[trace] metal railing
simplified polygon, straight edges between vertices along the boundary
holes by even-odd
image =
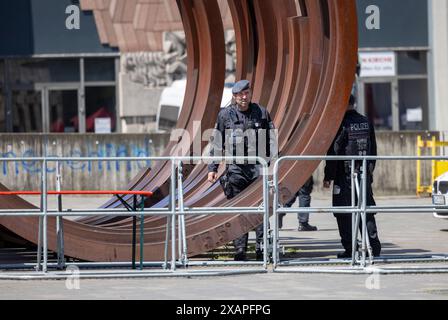
[[[368,271],[368,267],[373,265],[374,259],[370,246],[366,222],[367,214],[372,213],[431,213],[435,212],[444,213],[448,213],[448,206],[436,206],[433,204],[426,206],[413,206],[409,205],[401,206],[371,206],[367,205],[367,187],[368,161],[384,161],[407,160],[411,161],[420,160],[448,160],[448,157],[437,157],[429,156],[425,157],[403,156],[287,156],[279,158],[275,163],[273,170],[273,187],[274,191],[273,200],[273,267],[274,271],[280,266],[290,266],[323,265],[349,263],[353,271],[359,271],[359,267]],[[300,259],[297,261],[283,263],[280,259],[279,250],[279,238],[278,215],[285,213],[327,213],[352,214],[352,258],[348,261],[313,261],[309,259]],[[319,208],[315,207],[309,208],[282,208],[279,202],[279,168],[282,162],[291,161],[351,161],[351,206],[343,207],[333,207]],[[390,262],[426,262],[435,261],[448,262],[448,256],[444,254],[443,256],[436,256],[429,258],[402,258],[398,257],[386,259],[376,259],[377,261]],[[357,256],[358,231],[359,223],[362,223],[361,232],[361,257]],[[362,162],[360,174],[355,172],[355,161]],[[310,269],[305,272],[318,272],[318,269]],[[448,268],[442,268],[442,270],[448,272]],[[331,272],[337,272],[334,268]]]
[[[116,216],[140,216],[141,222],[145,216],[167,216],[164,261],[148,262],[141,260],[140,267],[161,267],[163,272],[153,273],[156,276],[177,274],[181,276],[196,275],[213,275],[266,272],[269,262],[268,249],[272,249],[272,262],[274,271],[279,271],[281,266],[302,266],[320,264],[306,259],[284,263],[280,260],[279,249],[278,213],[314,212],[352,214],[353,249],[358,241],[358,224],[362,223],[360,254],[354,249],[350,260],[345,261],[337,260],[337,264],[349,264],[350,268],[340,272],[367,272],[373,263],[380,260],[373,259],[367,234],[366,217],[367,213],[379,213],[448,212],[448,206],[429,205],[425,206],[367,206],[367,162],[373,160],[381,161],[404,160],[415,161],[417,157],[382,157],[362,156],[355,157],[327,156],[286,156],[276,160],[273,166],[273,180],[271,184],[268,179],[268,164],[263,158],[257,157],[113,157],[102,158],[68,157],[0,158],[0,161],[38,161],[42,163],[41,188],[41,205],[39,209],[21,210],[0,210],[0,216],[39,216],[39,238],[37,266],[46,276],[65,277],[55,273],[48,276],[48,267],[57,267],[62,264],[59,258],[57,264],[48,264],[47,217],[59,217],[60,222],[57,226],[59,234],[63,233],[62,217],[107,215]],[[171,167],[169,203],[168,208],[146,208],[137,212],[131,212],[121,209],[92,209],[86,210],[70,209],[64,210],[60,207],[56,210],[48,210],[47,166],[49,162],[80,161],[171,161]],[[185,217],[189,215],[219,215],[222,214],[263,214],[264,227],[263,246],[263,262],[207,261],[189,261],[187,255],[188,247]],[[188,207],[184,205],[183,163],[192,162],[200,163],[204,161],[218,162],[223,161],[257,161],[262,167],[263,199],[260,207]],[[281,208],[279,202],[279,168],[282,163],[288,161],[324,161],[322,160],[351,161],[351,206],[344,207],[308,208]],[[253,266],[262,266],[262,269],[214,270],[210,273],[200,270],[177,271],[177,267],[200,266]],[[129,267],[128,262],[98,263],[76,263],[75,265],[90,267]],[[269,220],[269,185],[273,190],[273,230],[268,230]],[[431,261],[448,261],[446,255],[420,260],[426,262]],[[334,269],[319,269],[312,268],[303,272],[338,272]],[[140,229],[140,249],[143,250],[144,240],[144,231],[142,223]],[[418,157],[421,160],[447,160],[447,157]],[[125,276],[150,276],[152,274],[123,272]],[[272,248],[268,248],[268,231],[273,231],[273,239]],[[415,262],[419,260],[407,257],[396,260],[402,262]],[[354,170],[355,161],[363,162],[359,173]],[[58,257],[64,257],[63,245],[58,247]],[[102,273],[95,273],[95,277],[103,277]],[[447,267],[435,271],[448,271]],[[382,259],[390,263],[394,259]],[[168,261],[169,250],[172,260]],[[328,266],[328,260],[321,263]],[[178,229],[176,238],[176,224]],[[67,262],[66,266],[73,265]],[[139,258],[143,259],[143,253]]]
[[[59,268],[73,264],[65,264],[61,259],[64,255],[62,217],[75,216],[94,216],[98,215],[125,216],[140,216],[140,270],[143,266],[160,267],[164,270],[174,272],[177,266],[185,267],[199,265],[249,265],[262,266],[262,271],[266,271],[268,263],[267,250],[264,250],[263,262],[189,261],[187,257],[187,240],[185,216],[190,215],[251,214],[263,214],[264,228],[263,246],[266,247],[268,230],[269,210],[268,164],[262,157],[201,157],[106,157],[102,158],[88,157],[40,157],[0,158],[0,161],[36,161],[42,163],[41,186],[41,208],[22,210],[18,209],[10,210],[0,210],[0,216],[34,216],[39,217],[38,235],[38,248],[36,270],[46,274],[49,266]],[[58,168],[59,164],[67,161],[164,161],[171,162],[170,191],[169,197],[170,201],[168,208],[146,208],[136,212],[128,211],[121,209],[91,209],[87,210],[71,209],[63,210],[60,204],[57,210],[48,210],[48,191],[47,170],[49,162],[56,162]],[[262,206],[256,207],[210,207],[204,208],[184,206],[183,173],[183,164],[189,162],[199,163],[206,162],[223,162],[248,161],[259,164],[262,170],[263,196]],[[143,250],[144,240],[143,217],[152,215],[167,216],[164,261],[156,262],[143,262]],[[57,245],[58,263],[54,264],[48,264],[48,217],[57,217],[57,231],[58,238]],[[105,263],[76,263],[77,266],[95,267],[128,266],[128,263]],[[60,180],[61,176],[58,169],[56,176],[57,184],[57,191],[61,190]],[[168,261],[169,242],[171,242],[171,261]],[[178,238],[176,242],[176,221],[178,226]],[[225,270],[226,274],[236,272],[231,270]],[[177,251],[178,261],[176,258],[176,243],[178,243]],[[243,273],[251,272],[246,269]],[[255,273],[261,270],[254,270]]]

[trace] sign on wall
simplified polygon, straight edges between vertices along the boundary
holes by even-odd
[[[365,52],[359,54],[361,66],[361,77],[391,77],[396,75],[396,56],[394,52],[371,52],[367,53]]]
[[[111,133],[111,118],[95,118],[95,133],[103,134],[107,133]]]

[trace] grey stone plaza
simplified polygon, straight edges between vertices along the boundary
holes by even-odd
[[[278,273],[270,272],[261,274],[180,278],[96,279],[80,279],[78,289],[68,286],[66,280],[24,281],[0,280],[0,299],[172,299],[176,300],[197,299],[265,300],[290,299],[448,299],[448,274],[432,274],[378,275]],[[383,256],[423,256],[447,253],[448,220],[435,219],[431,214],[384,214],[377,215],[378,228],[383,245]],[[298,258],[332,258],[341,251],[336,222],[332,215],[318,213],[311,216],[310,223],[317,225],[320,231],[315,232],[298,232],[295,213],[285,217],[284,229],[280,230],[281,244],[285,246],[285,254],[292,253]],[[421,205],[428,204],[429,198],[398,197],[394,198],[378,198],[378,205],[386,205],[410,204]],[[65,202],[67,206],[89,207],[99,204],[106,199],[87,199],[67,198]],[[329,204],[329,199],[317,193],[313,200],[313,206],[324,206]],[[419,263],[418,266],[446,266],[446,264]],[[11,252],[2,251],[1,255],[11,257]],[[416,264],[401,264],[398,266],[416,266]]]

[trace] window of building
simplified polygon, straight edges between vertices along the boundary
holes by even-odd
[[[397,56],[398,74],[401,75],[427,75],[427,55],[425,51],[404,51],[402,52],[397,52]]]
[[[6,130],[5,111],[5,97],[4,92],[2,87],[0,85],[0,132],[5,132]]]
[[[365,97],[365,106],[366,114],[373,123],[376,129],[383,130],[392,130],[393,126],[392,109],[392,98],[391,83],[366,83],[364,91]]]
[[[112,58],[92,58],[88,59],[85,59],[85,82],[93,82],[108,81],[115,82],[115,60]]]
[[[400,80],[398,85],[399,89],[399,99],[400,121],[400,130],[424,130],[428,129],[428,87],[426,79],[413,79],[411,80]]]
[[[375,76],[371,76],[360,79],[360,90],[361,96],[359,99],[360,108],[373,122],[378,130],[429,130],[428,86],[427,65],[427,51],[398,51],[394,53],[396,56],[396,70],[387,75],[380,72]],[[378,65],[369,67],[380,71],[386,66],[379,64]],[[388,70],[392,67],[388,66]]]
[[[12,123],[12,132],[83,132],[85,127],[87,132],[95,132],[95,119],[102,118],[102,124],[110,118],[110,131],[114,132],[116,128],[116,108],[115,58],[63,58],[7,59],[8,72],[8,86],[1,84],[6,81],[3,70],[3,59],[0,65],[0,131],[6,131],[6,123]],[[7,122],[5,111],[8,96],[12,109],[12,114]],[[84,70],[84,89],[81,82],[81,70]],[[85,116],[79,109],[83,104],[86,108]],[[84,59],[84,68],[82,68],[82,59]],[[81,95],[83,89],[85,94]]]
[[[13,126],[13,132],[43,132],[41,92],[32,90],[13,90],[12,93]]]
[[[10,73],[10,81],[12,85],[32,85],[36,83],[72,82],[80,82],[79,59],[12,59],[8,61]]]
[[[0,60],[0,132],[6,132],[5,109],[5,100],[4,79],[4,60]]]
[[[61,133],[68,132],[79,132],[78,103],[78,90],[51,90],[48,94],[49,104],[50,128],[50,132],[57,132]]]
[[[4,71],[5,73],[4,66],[4,60],[0,60],[0,89],[4,84],[4,78],[5,76]]]

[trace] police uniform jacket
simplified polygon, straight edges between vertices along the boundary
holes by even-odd
[[[355,110],[348,110],[345,114],[344,118],[336,136],[328,152],[329,156],[339,155],[342,156],[370,156],[377,156],[377,147],[374,128],[367,117],[363,116]],[[325,169],[325,181],[333,181],[340,186],[348,185],[350,183],[351,165],[351,161],[327,161]],[[368,174],[370,182],[372,182],[372,175],[375,165],[375,161],[368,161]],[[355,170],[359,170],[362,164],[362,161],[356,161]]]
[[[266,108],[262,107],[255,103],[251,103],[247,111],[240,111],[238,105],[234,104],[220,110],[216,123],[215,131],[211,138],[210,151],[210,156],[253,156],[257,155],[271,160],[277,153],[276,139],[274,129],[274,125]],[[229,171],[246,175],[250,178],[256,178],[258,171],[257,165],[251,163],[245,163],[237,162],[227,166]],[[208,167],[208,172],[217,172],[219,163],[211,163]],[[264,150],[259,150],[260,145]]]

